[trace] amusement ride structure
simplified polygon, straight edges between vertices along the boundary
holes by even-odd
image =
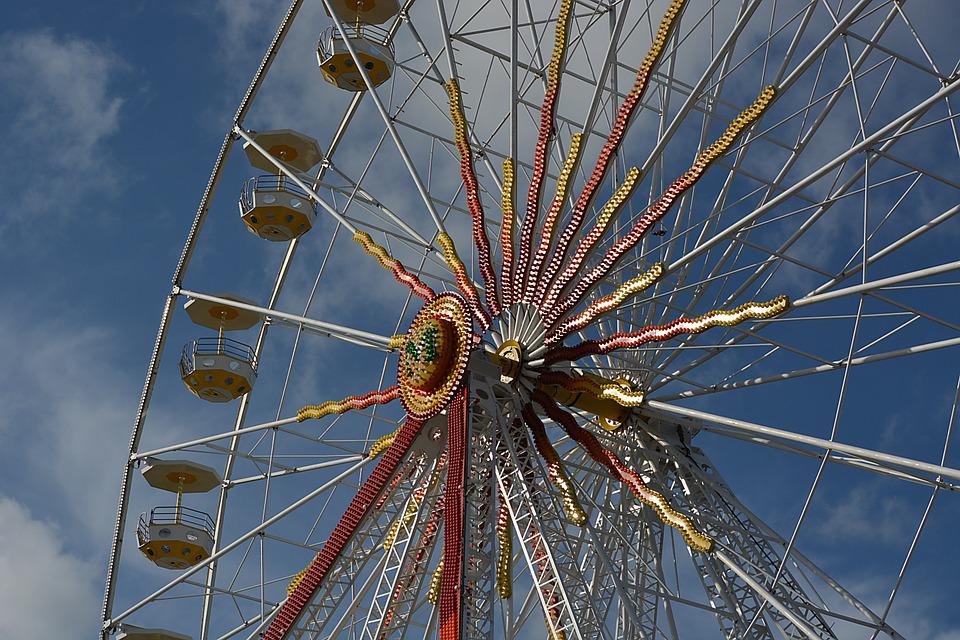
[[[216,159],[167,298],[124,470],[103,608],[102,639],[465,638],[902,638],[887,619],[931,506],[927,506],[886,606],[875,611],[796,547],[826,468],[841,467],[938,492],[957,492],[960,471],[947,465],[947,445],[937,461],[845,442],[838,434],[851,377],[894,360],[902,366],[960,344],[956,297],[946,276],[960,268],[955,249],[960,147],[951,96],[960,86],[957,60],[940,61],[902,0],[573,1],[322,0],[322,13],[293,0],[261,61]],[[793,481],[803,505],[792,531],[778,532],[749,509],[720,473],[737,463],[709,458],[703,434],[749,442],[754,452],[812,461],[809,479]],[[245,122],[296,27],[321,33],[311,82],[331,101],[315,105],[323,132],[290,121],[254,131]],[[230,260],[202,278],[222,289],[252,280],[260,255],[283,256],[266,300],[198,290],[209,255],[187,270],[216,220],[237,215],[213,196],[234,157],[266,173],[242,179],[238,213],[248,234],[232,243]],[[799,414],[824,408],[833,425],[804,431],[726,415],[713,400],[749,388],[753,402],[788,384]],[[166,400],[190,408],[175,438],[151,427],[147,407]],[[176,370],[160,363],[180,319],[217,333],[188,341]],[[129,515],[137,502],[156,498],[147,486],[177,494],[175,507],[152,507],[136,522]],[[193,396],[164,386],[178,376]],[[314,284],[288,293],[305,272]],[[259,331],[246,343],[225,333]],[[406,295],[398,316],[386,307]]]

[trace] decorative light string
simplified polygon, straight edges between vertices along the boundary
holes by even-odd
[[[547,345],[552,346],[560,341],[566,336],[587,326],[598,316],[609,312],[617,308],[627,299],[646,289],[657,281],[663,275],[665,268],[664,263],[656,263],[642,275],[622,283],[612,294],[596,300],[580,313],[567,319],[548,335],[545,341]]]
[[[511,518],[506,497],[502,490],[498,492],[499,504],[496,528],[496,537],[498,545],[496,567],[497,591],[501,599],[511,598],[512,592],[512,560],[513,548],[511,528]],[[505,483],[509,486],[508,479]]]
[[[696,183],[712,162],[725,153],[744,130],[759,118],[775,96],[775,89],[768,85],[750,106],[733,119],[721,136],[713,143],[700,152],[691,167],[671,184],[663,194],[640,216],[627,234],[616,242],[606,253],[598,264],[582,278],[568,294],[557,305],[556,298],[562,293],[554,288],[544,301],[543,309],[547,312],[547,326],[554,324],[562,315],[576,306],[587,292],[600,280],[605,277],[621,257],[638,243],[648,229],[663,217],[682,194]],[[575,270],[580,267],[580,261],[572,260],[571,264]]]
[[[577,232],[587,209],[592,201],[605,175],[611,160],[619,148],[634,112],[648,84],[651,73],[665,46],[677,17],[685,4],[685,0],[671,0],[661,20],[651,46],[638,69],[632,88],[619,107],[613,126],[599,154],[593,170],[573,208],[570,219],[559,239],[553,255],[538,286],[536,302],[542,304],[548,288],[554,277],[564,263],[570,243]]]
[[[615,477],[628,486],[638,499],[653,508],[663,522],[677,529],[689,546],[700,551],[709,552],[713,547],[713,541],[697,530],[689,518],[673,509],[662,495],[648,488],[639,475],[628,468],[611,452],[605,449],[591,432],[581,427],[571,415],[562,409],[548,396],[542,391],[536,389],[531,396],[532,400],[543,407],[547,415],[561,426],[571,438],[581,445],[594,460],[609,469]]]
[[[373,256],[383,268],[392,271],[395,278],[400,282],[408,286],[413,293],[428,301],[436,295],[434,291],[417,277],[406,270],[402,263],[391,256],[385,248],[374,242],[369,234],[358,230],[353,236],[353,240],[359,243],[367,253]]]
[[[350,396],[340,401],[327,401],[319,405],[302,407],[297,413],[297,421],[301,422],[308,419],[318,419],[331,414],[341,414],[354,409],[362,409],[374,405],[385,404],[401,397],[399,386],[393,386],[381,391],[374,391],[358,396]]]
[[[499,296],[496,277],[491,264],[490,247],[486,231],[484,212],[479,195],[478,183],[474,167],[472,152],[467,135],[467,124],[463,112],[461,94],[457,81],[451,78],[445,84],[449,99],[449,108],[455,131],[455,143],[460,155],[460,173],[465,189],[468,210],[471,216],[473,240],[476,247],[479,269],[483,278],[486,298],[492,314],[497,315],[500,310]]]
[[[464,577],[465,491],[468,441],[467,410],[468,389],[465,384],[449,404],[447,412],[448,434],[448,466],[445,493],[443,563],[439,587],[438,640],[460,640],[462,628],[463,593],[461,589]]]
[[[790,302],[786,296],[782,295],[768,302],[749,302],[730,310],[714,310],[694,318],[678,318],[664,325],[649,326],[632,333],[620,333],[599,339],[585,341],[571,347],[560,347],[547,352],[545,359],[546,365],[562,361],[574,361],[586,356],[607,353],[619,349],[636,348],[649,342],[668,340],[682,333],[696,334],[714,326],[732,326],[748,319],[765,319],[780,314],[788,308]]]
[[[581,241],[569,263],[548,291],[547,298],[551,299],[560,294],[566,286],[576,275],[580,265],[585,257],[604,233],[610,221],[620,210],[627,200],[631,197],[636,186],[640,171],[633,166],[628,172],[621,184],[601,210],[593,227]]]
[[[513,159],[508,157],[503,160],[503,174],[501,198],[502,219],[500,235],[502,258],[500,283],[502,288],[503,306],[508,307],[513,304],[512,278],[514,239],[515,207],[515,175]]]
[[[578,526],[582,526],[587,522],[587,517],[577,497],[573,486],[563,467],[559,456],[548,437],[543,424],[530,405],[526,405],[522,411],[523,418],[530,430],[537,450],[546,463],[548,476],[560,494],[563,507],[569,521]]]
[[[439,605],[442,577],[443,575],[444,561],[442,557],[436,566],[432,575],[428,589],[427,600],[434,606]]]
[[[393,442],[400,430],[400,427],[398,429],[377,439],[371,447],[368,453],[368,457],[373,460],[383,454],[382,453],[386,451]]]
[[[537,286],[540,280],[540,272],[550,249],[557,221],[566,201],[569,186],[580,156],[582,133],[574,133],[571,137],[570,143],[565,160],[557,179],[557,183],[553,200],[544,220],[539,246],[533,255],[524,290],[523,301],[529,303],[534,301]]]
[[[559,371],[545,371],[539,378],[539,384],[544,385],[556,385],[561,386],[569,391],[577,393],[587,393],[599,398],[612,400],[623,407],[636,407],[642,404],[645,396],[643,392],[629,390],[619,383],[615,382],[607,383],[601,383],[587,376],[581,375],[572,375]]]
[[[437,240],[443,250],[445,259],[455,276],[459,290],[463,293],[472,314],[484,332],[490,324],[490,317],[481,305],[478,293],[472,280],[469,276],[463,263],[457,253],[455,245],[450,236],[443,232],[437,234]]]
[[[673,509],[665,498],[659,493],[648,488],[638,474],[625,466],[613,453],[607,450],[602,451],[609,462],[619,473],[620,478],[631,490],[640,501],[652,507],[663,522],[677,529],[690,547],[703,552],[708,552],[712,550],[714,545],[713,540],[696,529],[689,518]]]
[[[518,262],[514,278],[514,288],[517,292],[517,300],[523,298],[532,247],[533,235],[538,216],[543,188],[543,178],[547,166],[546,149],[555,129],[554,123],[557,99],[559,93],[561,77],[561,69],[564,59],[568,36],[572,0],[561,0],[556,21],[554,43],[550,61],[548,65],[545,92],[540,111],[540,119],[538,137],[535,145],[532,174],[528,191],[527,202],[519,242]]]
[[[294,591],[307,573],[307,567],[302,570],[294,575],[286,589],[287,596],[289,597]]]

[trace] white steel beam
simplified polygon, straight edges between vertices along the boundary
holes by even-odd
[[[178,293],[189,298],[204,300],[243,310],[251,311],[267,318],[276,318],[284,320],[300,325],[304,325],[318,329],[329,337],[359,345],[371,347],[385,351],[391,351],[390,344],[391,338],[386,336],[322,321],[295,314],[287,313],[217,296],[192,291],[185,289],[178,289]]]
[[[885,278],[831,291],[810,295],[792,302],[792,307],[801,307],[849,295],[867,292],[908,281],[946,273],[960,269],[960,261],[947,263]]]
[[[705,422],[719,424],[739,430],[797,442],[830,451],[845,453],[886,465],[897,466],[960,480],[960,470],[869,449],[796,433],[685,407],[652,400],[647,403],[651,409],[701,420]],[[709,429],[708,425],[703,427]]]

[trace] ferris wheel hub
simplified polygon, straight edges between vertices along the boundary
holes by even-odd
[[[545,350],[544,342],[546,331],[540,311],[535,305],[526,303],[517,303],[503,310],[497,318],[497,330],[493,335],[497,357],[505,371],[504,376],[510,380],[501,380],[505,383],[510,383],[519,378],[524,372],[539,366],[537,360]],[[512,363],[518,363],[517,367]]]

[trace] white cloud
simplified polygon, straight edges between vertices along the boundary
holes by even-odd
[[[0,579],[0,638],[59,638],[76,637],[78,629],[95,629],[99,598],[100,565],[88,561],[89,555],[67,551],[63,542],[71,532],[35,518],[19,503],[6,497],[0,497]]]
[[[863,485],[852,489],[840,500],[829,504],[826,515],[817,526],[817,531],[831,539],[841,538],[870,540],[876,543],[895,545],[902,544],[909,535],[910,520],[904,517],[904,513],[913,513],[908,504],[902,499],[885,495],[874,487]]]
[[[17,351],[15,344],[23,339],[37,346],[16,370],[2,376],[4,384],[0,399],[7,408],[0,429],[5,441],[21,438],[21,449],[44,473],[33,480],[30,489],[60,493],[63,501],[55,497],[46,503],[62,505],[60,519],[77,518],[78,532],[104,541],[114,519],[109,515],[116,497],[119,467],[101,461],[121,461],[134,406],[136,385],[129,383],[101,357],[108,353],[109,336],[99,329],[83,328],[66,329],[64,325],[46,323],[34,330],[8,317],[0,344],[8,354]],[[23,432],[22,425],[30,425],[29,437]],[[27,486],[11,486],[14,491],[27,490]]]
[[[288,7],[289,3],[284,0],[216,0],[216,8],[223,25],[223,30],[221,34],[225,46],[234,45],[252,46],[259,53],[260,43],[256,42],[258,34],[270,36],[274,27]]]
[[[950,616],[944,612],[949,592],[930,584],[928,588],[901,588],[886,620],[889,625],[905,638],[924,638],[932,640],[960,640],[960,629],[948,622]],[[885,579],[874,577],[865,578],[861,576],[841,576],[840,582],[878,615],[882,612],[889,597],[893,578]],[[835,629],[840,637],[847,637],[838,633],[848,628],[853,634],[853,628],[839,626]],[[827,602],[832,608],[840,603]]]
[[[0,374],[0,405],[5,406],[0,422],[0,441],[11,444],[0,458],[4,478],[11,478],[5,493],[51,515],[62,526],[73,531],[69,544],[72,550],[96,545],[97,554],[102,553],[113,531],[115,509],[121,472],[140,388],[140,371],[135,367],[133,375],[115,346],[121,343],[115,332],[79,321],[36,320],[37,315],[6,308],[0,316],[0,353],[22,353],[22,345],[31,344],[29,352],[18,358],[16,367],[7,367]],[[182,433],[163,419],[165,412],[160,408],[150,416],[157,421],[157,429],[175,439]]]
[[[5,113],[3,132],[5,143],[0,154],[0,164],[4,167],[0,185],[4,192],[13,194],[14,201],[5,203],[8,210],[19,210],[22,216],[66,215],[82,198],[93,193],[113,192],[119,183],[118,170],[105,144],[108,138],[118,130],[123,100],[116,92],[114,83],[126,65],[118,56],[100,44],[88,40],[42,31],[0,33],[0,80],[5,90],[0,96],[0,111]],[[0,226],[0,232],[14,226],[8,222]]]

